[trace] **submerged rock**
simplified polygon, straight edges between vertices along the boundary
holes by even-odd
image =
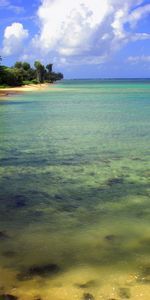
[[[79,288],[84,289],[88,288],[93,287],[96,285],[96,281],[95,280],[92,280],[88,281],[86,283],[80,284],[78,283],[74,285]]]
[[[146,266],[143,268],[143,275],[146,276],[150,276],[150,265]]]
[[[119,291],[118,294],[121,299],[129,299],[131,296],[130,289],[129,288],[121,287],[120,289],[119,287]]]
[[[84,293],[83,296],[83,298],[81,299],[86,300],[94,300],[95,299],[93,295],[89,293]]]
[[[0,296],[0,300],[16,300],[19,298],[15,296],[10,294],[1,294]]]
[[[66,205],[62,205],[59,209],[60,211],[65,212],[71,212],[77,209],[78,208],[78,204],[64,204]]]
[[[123,184],[124,181],[123,178],[118,178],[120,177],[116,178],[112,178],[108,179],[107,184],[107,185],[112,186],[118,184]]]
[[[113,234],[109,234],[111,235],[106,235],[104,238],[105,241],[111,245],[119,245],[121,242],[121,237]]]
[[[18,195],[14,196],[14,201],[15,203],[14,204],[16,208],[21,208],[26,206],[26,202],[27,200],[25,196],[21,195]]]
[[[8,234],[3,231],[0,231],[0,240],[5,240],[9,239],[9,236],[7,235]]]
[[[145,160],[139,157],[132,157],[131,160],[136,161],[143,161]]]
[[[5,251],[1,254],[4,256],[10,258],[15,256],[16,254],[16,252],[15,251],[7,250],[9,251]]]
[[[40,266],[36,265],[31,267],[25,271],[21,272],[17,275],[17,279],[20,281],[27,280],[29,280],[36,276],[44,277],[51,276],[59,272],[60,270],[59,266],[56,264],[48,264],[46,265],[42,265]]]
[[[111,235],[107,235],[104,237],[106,241],[113,242],[116,240],[116,235],[110,234]]]
[[[137,281],[142,283],[149,284],[150,284],[150,265],[145,266],[143,267],[141,272],[137,278]]]
[[[63,200],[65,198],[63,196],[59,194],[55,194],[54,199],[58,200],[59,201]]]

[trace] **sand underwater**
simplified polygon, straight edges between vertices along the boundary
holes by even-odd
[[[76,81],[60,82],[55,89],[16,95],[0,101],[0,279],[0,300],[119,300],[123,299],[138,300],[150,300],[150,187],[149,183],[150,173],[150,104],[150,81]]]

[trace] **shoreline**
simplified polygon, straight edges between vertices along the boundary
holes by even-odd
[[[25,85],[18,87],[12,87],[4,88],[0,88],[0,99],[6,97],[20,93],[27,92],[38,91],[39,89],[39,91],[44,89],[50,86],[52,84],[48,83],[45,83],[41,84],[37,84]]]

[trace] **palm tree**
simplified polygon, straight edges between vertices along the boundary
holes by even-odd
[[[49,73],[52,73],[52,70],[53,64],[49,64],[46,66],[46,70],[47,69]]]
[[[40,61],[35,61],[34,63],[35,69],[36,67],[37,80],[39,83],[43,83],[44,81],[44,77],[45,69],[44,65],[42,65]]]

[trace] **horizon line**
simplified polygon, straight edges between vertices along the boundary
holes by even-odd
[[[98,78],[100,77],[96,77],[94,78],[65,78],[61,81],[66,80],[150,80],[150,77],[102,77]]]

